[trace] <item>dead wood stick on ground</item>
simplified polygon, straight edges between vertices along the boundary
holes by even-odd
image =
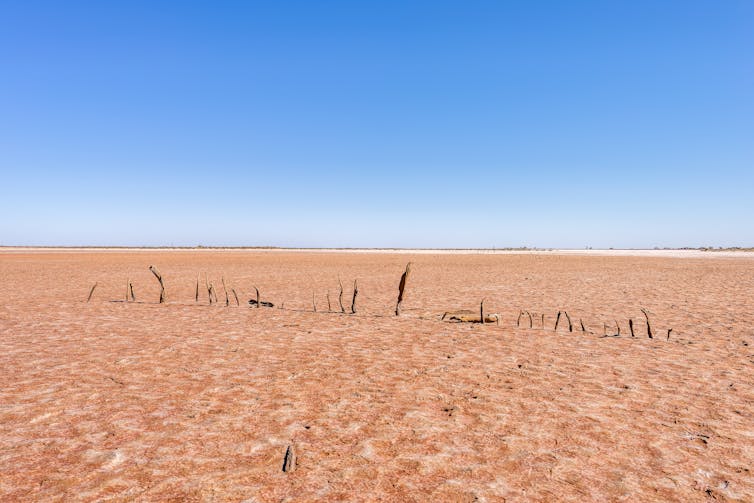
[[[224,276],[221,276],[221,282],[224,290],[225,298],[225,306],[228,307],[229,307],[229,297],[225,281],[224,280]]]
[[[95,284],[91,287],[87,300],[88,303],[90,301],[95,290],[98,285],[98,284],[96,281]]]
[[[157,269],[150,264],[149,269],[159,282],[161,288],[159,302],[160,304],[165,302],[165,290],[163,280],[161,275]]]
[[[671,327],[669,330],[668,328],[667,335],[667,339],[665,339],[669,341],[670,336],[673,329]]]
[[[112,377],[111,376],[107,376],[107,380],[108,379],[120,385],[124,385],[124,382],[123,382]]]
[[[633,326],[633,321],[630,317],[629,319],[629,328],[631,336],[631,337],[635,337]]]
[[[558,331],[557,330],[559,324],[559,322],[561,315],[561,311],[558,311],[554,328],[554,331]]]
[[[254,287],[256,294],[256,308],[260,308],[260,294],[258,289],[255,285]]]
[[[619,336],[621,335],[621,331],[619,323],[618,324],[617,320],[614,320],[616,325],[617,331],[617,336]]]
[[[209,287],[210,305],[217,302],[217,298],[216,291],[215,291],[213,283],[209,282]]]
[[[524,315],[524,311],[520,311],[520,312],[517,318],[516,326],[519,327],[520,325],[520,320],[523,315]]]
[[[480,323],[480,310],[471,310],[461,309],[463,310],[452,311],[448,311],[443,314],[440,319],[441,321],[446,320],[452,322],[476,323]],[[486,313],[484,316],[484,323],[495,323],[499,325],[500,318],[499,314],[493,313]]]
[[[484,313],[484,300],[483,298],[480,302],[480,323],[483,324],[484,324],[485,320]]]
[[[130,294],[130,297],[132,302],[135,302],[135,296],[132,282],[129,280],[128,286]]]
[[[340,307],[342,313],[345,313],[345,311],[342,300],[343,296],[343,288],[342,283],[340,277],[338,277],[339,289],[339,295],[338,299]]]
[[[198,274],[197,276],[195,294],[195,302],[198,302],[199,294],[199,287],[200,275]]]
[[[239,305],[240,307],[240,302],[237,294],[235,290],[236,289],[231,288],[231,292],[232,292],[234,297],[238,307]]]
[[[312,300],[313,312],[317,313],[317,308],[315,298],[315,294],[313,290],[312,292]]]
[[[395,310],[395,315],[398,316],[400,315],[400,311],[404,296],[405,288],[411,269],[411,262],[408,262],[399,282],[399,293]]]
[[[356,312],[356,303],[358,292],[357,280],[356,279],[354,280],[353,293],[351,307],[351,314],[355,314]]]
[[[296,456],[295,451],[293,445],[289,445],[286,450],[284,457],[282,469],[283,472],[293,472],[296,468]]]
[[[205,273],[205,286],[207,290],[208,294],[208,297],[209,305],[212,305],[213,301],[212,298],[212,290],[210,286],[210,284],[208,280],[208,276],[206,272]]]
[[[586,332],[586,329],[582,320],[583,319],[579,319],[580,325],[581,326],[581,330],[582,332]]]
[[[331,309],[331,303],[330,301],[329,290],[326,295],[328,309],[328,313],[332,312]]]
[[[647,328],[647,332],[648,338],[652,339],[653,337],[649,318],[647,310],[643,308],[640,309],[643,313],[646,319]]]
[[[546,328],[545,327],[545,316],[543,312],[541,315],[541,319],[542,329]]]
[[[129,287],[130,283],[130,278],[127,278],[125,296],[125,301],[127,302],[129,301],[130,293]]]
[[[572,323],[570,317],[567,312],[568,311],[564,311],[568,324],[568,326],[569,332],[573,332],[573,328]]]
[[[533,328],[533,320],[532,316],[530,312],[526,311],[527,316],[528,314],[529,324],[529,328]]]

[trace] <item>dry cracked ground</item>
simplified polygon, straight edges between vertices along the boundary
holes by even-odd
[[[749,256],[696,258],[514,254],[311,253],[274,251],[5,251],[0,256],[0,501],[754,501],[754,259]],[[500,313],[500,324],[449,323],[439,319],[449,309],[477,309],[484,298],[486,311]],[[402,316],[393,316],[400,276],[408,260],[413,263]],[[356,314],[340,314],[338,277],[349,312],[354,279],[358,279]],[[159,287],[147,266],[156,265],[164,278],[168,302],[158,305]],[[283,458],[289,445],[296,451],[295,470],[283,472]],[[273,308],[249,308],[256,287]],[[556,312],[567,310],[575,328],[570,333],[564,316],[555,332]],[[218,303],[209,306],[204,275],[217,291]],[[649,340],[642,308],[648,311],[654,336]],[[135,301],[125,301],[127,280],[133,283]],[[633,319],[635,338],[630,335],[628,320]],[[230,294],[227,308],[222,278]]]

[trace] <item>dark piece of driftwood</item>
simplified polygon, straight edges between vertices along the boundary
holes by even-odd
[[[568,311],[564,311],[568,324],[568,326],[569,332],[573,332],[573,328],[572,323],[570,317],[567,312]]]
[[[207,274],[205,272],[205,286],[207,290],[208,294],[208,297],[209,305],[213,305],[212,290],[210,283],[209,283]]]
[[[480,315],[479,322],[483,324],[485,320],[484,311],[484,300],[483,298],[480,302]]]
[[[345,313],[345,309],[343,305],[343,286],[339,276],[338,278],[339,288],[339,294],[338,298],[340,309],[341,309],[341,313]]]
[[[520,320],[523,316],[527,316],[529,320],[529,328],[533,328],[533,319],[531,313],[528,311],[520,311],[520,312],[517,319],[517,327],[520,327]]]
[[[408,262],[399,282],[399,293],[395,310],[395,315],[398,316],[400,315],[401,306],[404,298],[405,289],[411,269],[411,262]]]
[[[221,282],[224,290],[225,298],[225,306],[228,307],[230,305],[228,292],[225,281],[223,276],[221,276]]]
[[[132,282],[129,279],[128,286],[130,294],[130,298],[132,302],[135,302],[135,296]]]
[[[161,275],[157,269],[150,264],[149,269],[159,282],[161,290],[160,293],[159,303],[165,303],[165,290],[163,280]]]
[[[209,290],[208,294],[210,298],[210,305],[217,302],[217,298],[216,291],[215,291],[213,283],[209,282]]]
[[[88,303],[90,301],[95,290],[98,285],[98,284],[96,281],[95,284],[91,287],[87,300]]]
[[[554,331],[558,331],[557,330],[559,324],[559,322],[561,315],[561,311],[558,311],[554,328]]]
[[[295,451],[293,445],[288,445],[288,446],[285,452],[282,468],[282,471],[287,473],[292,472],[296,469],[296,456]]]
[[[579,319],[580,325],[581,326],[581,330],[582,332],[586,332],[586,329],[582,320],[583,319]]]
[[[669,341],[670,336],[673,329],[671,327],[669,330],[668,328],[667,335],[667,339],[665,339]]]
[[[264,301],[258,301],[254,299],[250,299],[248,302],[250,306],[258,308],[261,307],[267,307],[271,308],[275,306],[272,302]],[[281,306],[280,308],[282,309],[285,307]]]
[[[256,295],[256,299],[250,299],[249,304],[257,308],[264,307],[274,307],[274,304],[272,302],[260,301],[260,293],[257,287],[255,285],[254,287]]]
[[[356,312],[356,303],[358,292],[357,280],[354,280],[353,293],[352,297],[351,310],[351,314],[355,314]]]
[[[240,304],[238,296],[235,290],[236,289],[231,288],[231,292],[232,292],[234,297],[238,307]]]
[[[653,337],[649,318],[648,313],[646,309],[642,308],[641,310],[645,316],[646,320],[647,328],[647,332],[648,338],[652,339]]]
[[[199,294],[199,287],[200,275],[197,275],[196,285],[195,294],[195,302],[198,302]]]
[[[628,322],[629,326],[629,330],[631,335],[631,337],[635,337],[635,335],[633,327],[633,321],[630,317]]]

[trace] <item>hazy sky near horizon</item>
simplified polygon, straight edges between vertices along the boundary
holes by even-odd
[[[364,247],[607,247],[754,246],[754,1],[622,1],[230,2],[43,2],[31,1],[0,3],[0,245],[246,245]]]

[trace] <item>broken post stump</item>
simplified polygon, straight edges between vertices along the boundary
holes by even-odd
[[[339,294],[338,298],[340,309],[341,309],[341,313],[345,313],[345,309],[343,305],[343,286],[339,276],[338,278],[339,288]]]
[[[573,332],[573,326],[570,317],[567,312],[568,311],[564,311],[568,324],[568,326],[569,332]]]
[[[159,282],[161,288],[159,302],[160,304],[165,302],[165,289],[163,281],[162,276],[159,272],[154,266],[150,265],[149,269]]]
[[[229,297],[228,292],[225,281],[224,280],[224,276],[221,276],[221,282],[224,290],[225,298],[225,307],[229,307],[230,302],[229,301]]]
[[[647,332],[648,338],[652,339],[653,337],[649,318],[647,310],[643,308],[641,308],[641,310],[644,315],[646,319],[647,328]]]
[[[356,301],[358,293],[357,279],[354,280],[353,293],[351,307],[351,314],[355,314],[356,312]]]
[[[411,270],[411,262],[408,262],[399,282],[399,293],[395,310],[395,315],[399,316],[404,296],[406,284]]]

